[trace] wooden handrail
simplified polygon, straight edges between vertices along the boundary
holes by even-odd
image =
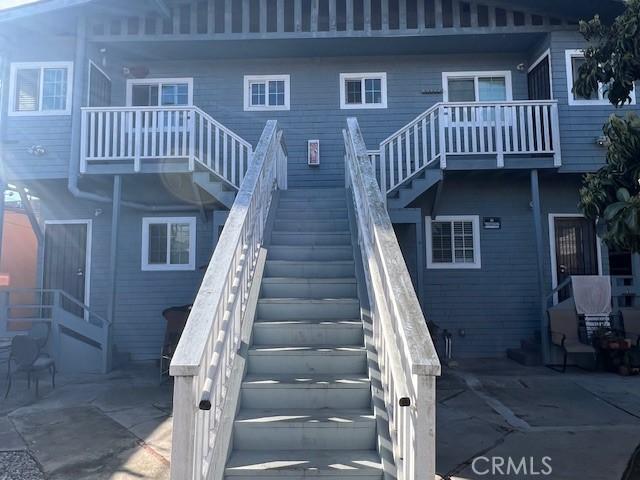
[[[269,121],[266,125],[240,188],[206,272],[171,364],[170,371],[175,380],[174,395],[174,421],[171,478],[183,480],[205,479],[212,468],[219,468],[210,461],[214,450],[213,439],[217,438],[221,423],[220,412],[228,398],[228,374],[236,364],[241,332],[247,321],[245,314],[257,267],[257,259],[263,243],[266,222],[275,190],[286,188],[286,156],[281,133],[275,121]]]
[[[441,374],[440,364],[387,211],[357,120],[349,117],[344,133],[346,156],[346,185],[352,197],[369,301],[374,334],[373,340],[379,359],[381,378],[398,476],[402,480],[432,479],[435,474],[435,377]]]

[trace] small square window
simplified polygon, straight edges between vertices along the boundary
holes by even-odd
[[[426,221],[427,237],[427,267],[431,269],[458,268],[477,269],[481,268],[479,233],[479,216],[449,216],[447,217],[437,217],[434,221],[427,217]]]
[[[274,76],[245,76],[245,98],[244,107],[245,111],[289,110],[289,99],[290,91],[288,75],[276,75]]]
[[[142,246],[142,270],[195,270],[195,244],[196,222],[194,217],[178,217],[170,218],[148,217],[143,219]]]
[[[367,108],[387,108],[386,73],[373,73],[371,74],[340,74],[340,81],[341,109]]]

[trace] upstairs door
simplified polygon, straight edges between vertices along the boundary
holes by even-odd
[[[89,276],[89,252],[90,224],[88,220],[74,223],[47,223],[45,229],[44,268],[43,289],[62,290],[70,296],[82,303],[87,304],[87,295]],[[80,317],[84,315],[83,309],[73,302],[63,298],[62,306],[65,310]]]
[[[572,275],[599,275],[599,264],[595,228],[593,222],[581,217],[554,217],[555,266],[557,282],[556,286],[560,284]],[[562,301],[570,297],[571,291],[569,285],[558,292],[558,300]]]
[[[551,100],[552,98],[551,80],[550,73],[550,60],[549,55],[545,55],[534,67],[529,70],[528,75],[528,94],[529,100]]]

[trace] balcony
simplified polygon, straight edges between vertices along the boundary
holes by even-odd
[[[80,173],[98,174],[171,172],[175,173],[202,172],[214,175],[232,189],[237,190],[245,174],[253,150],[250,144],[197,107],[116,107],[82,108],[81,156]]]
[[[560,137],[557,101],[509,101],[505,102],[439,103],[420,115],[381,143],[379,150],[370,151],[369,155],[375,166],[379,185],[389,194],[406,184],[427,169],[548,168],[561,167]]]

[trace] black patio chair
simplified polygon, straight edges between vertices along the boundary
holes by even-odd
[[[55,361],[47,355],[41,354],[37,339],[24,335],[19,335],[12,339],[11,349],[8,367],[8,384],[4,399],[7,398],[11,388],[13,376],[18,373],[27,373],[28,389],[30,389],[31,383],[31,376],[35,373],[35,388],[36,398],[39,394],[39,378],[38,373],[47,369],[51,376],[52,388],[55,388],[55,376],[56,372]],[[16,366],[12,370],[12,365]]]
[[[192,305],[185,305],[183,306],[171,307],[164,310],[163,315],[166,321],[165,335],[160,357],[160,384],[166,379],[169,373],[169,366],[174,353],[186,324]]]

